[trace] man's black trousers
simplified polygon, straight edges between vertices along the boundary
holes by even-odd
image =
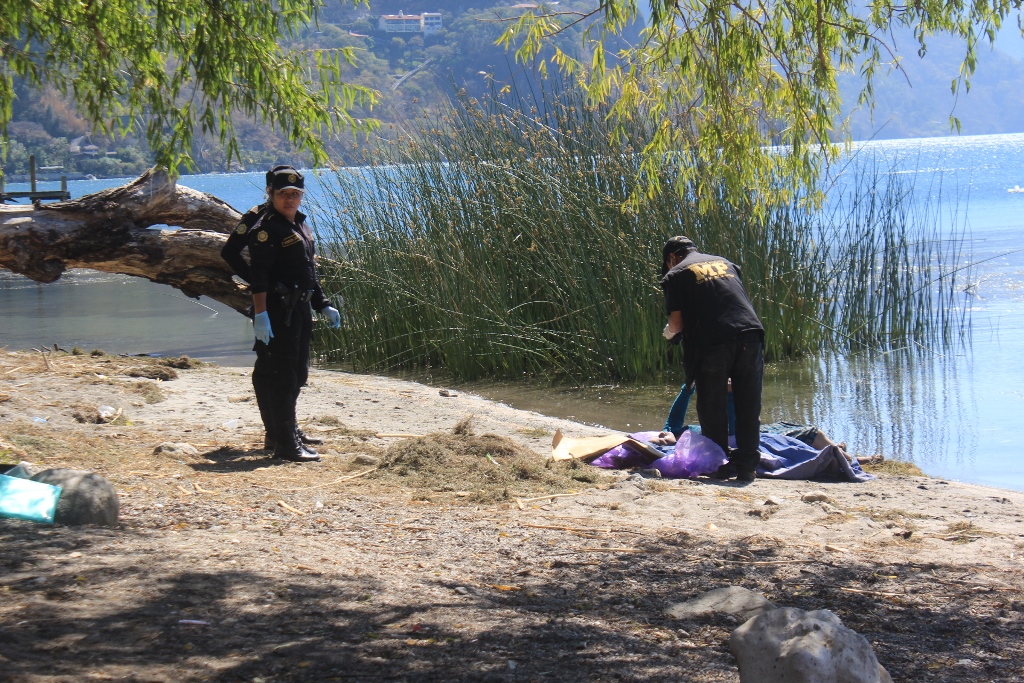
[[[274,336],[267,345],[257,339],[254,348],[257,354],[252,377],[254,390],[269,441],[288,440],[296,427],[296,404],[301,387],[306,384],[308,376],[312,318],[311,308],[309,302],[300,302],[295,305],[289,325],[285,325],[285,309],[279,298],[269,294],[267,308]]]
[[[701,433],[719,445],[728,454],[727,383],[731,377],[735,412],[736,449],[729,458],[739,473],[755,471],[760,457],[758,452],[763,371],[762,337],[760,332],[745,332],[727,342],[702,349],[695,375],[698,417],[701,425]]]

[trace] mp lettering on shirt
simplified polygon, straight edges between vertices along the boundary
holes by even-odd
[[[711,280],[722,278],[731,278],[736,276],[728,272],[728,264],[723,261],[712,261],[693,264],[687,268],[694,273],[696,280],[698,284]]]

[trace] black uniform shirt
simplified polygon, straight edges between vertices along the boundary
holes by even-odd
[[[312,233],[305,221],[305,215],[298,211],[293,224],[271,207],[247,232],[248,246],[250,257],[250,288],[253,293],[269,292],[277,282],[290,289],[312,290],[311,302],[315,310],[320,310],[329,305],[321,287],[314,263],[315,249]]]
[[[698,348],[710,346],[727,341],[746,331],[763,331],[762,324],[755,313],[743,287],[739,267],[718,256],[691,252],[662,279],[667,314],[680,310],[683,320],[683,335],[686,342]]]
[[[251,282],[250,268],[249,264],[242,255],[242,251],[248,244],[247,233],[265,211],[269,208],[269,204],[265,203],[251,208],[242,216],[237,227],[229,236],[221,252],[221,256],[232,268],[237,275],[247,282]]]

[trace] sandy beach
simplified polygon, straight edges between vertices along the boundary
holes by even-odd
[[[608,434],[603,430],[515,409],[477,397],[390,378],[314,371],[298,403],[303,430],[324,439],[318,464],[281,463],[261,451],[262,431],[247,368],[225,368],[175,360],[0,351],[0,462],[28,461],[35,470],[59,467],[90,469],[108,478],[119,492],[122,525],[115,529],[50,527],[0,518],[0,679],[15,681],[125,680],[130,681],[739,681],[736,663],[725,642],[736,623],[724,617],[677,622],[664,609],[713,588],[736,584],[762,593],[778,605],[830,610],[871,642],[879,659],[896,681],[1021,681],[1024,669],[1024,493],[917,476],[878,473],[878,479],[861,484],[759,480],[747,486],[710,480],[665,480],[546,460],[556,429],[571,437]],[[162,443],[191,445],[156,452]]]

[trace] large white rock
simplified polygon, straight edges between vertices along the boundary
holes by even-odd
[[[870,645],[864,637],[845,627],[837,616],[828,610],[806,611],[794,608],[781,608],[765,612],[741,625],[731,635],[730,648],[739,663],[740,683],[892,683],[890,676],[878,662]]]
[[[709,591],[686,602],[672,605],[665,610],[669,615],[678,619],[692,619],[714,614],[724,614],[733,616],[741,623],[768,610],[774,609],[775,605],[759,593],[737,586],[730,586]]]
[[[112,484],[105,478],[92,472],[68,469],[49,469],[41,472],[30,478],[34,481],[61,486],[62,490],[55,512],[54,523],[65,525],[92,525],[117,526],[119,514],[119,504],[116,492]]]

